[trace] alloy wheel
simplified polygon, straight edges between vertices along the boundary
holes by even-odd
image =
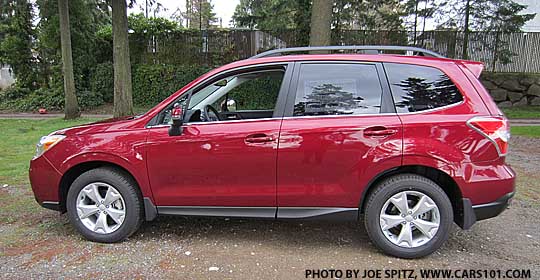
[[[124,221],[126,213],[126,209],[124,199],[118,190],[112,186],[108,184],[100,182],[94,182],[82,188],[77,197],[76,207],[78,216],[80,220],[85,227],[93,232],[101,234],[109,234],[115,231],[121,226]]]
[[[436,204],[430,197],[423,193],[416,191],[403,191],[394,195],[387,200],[383,206],[380,215],[380,227],[386,238],[395,245],[406,248],[415,248],[423,245],[430,241],[437,233],[440,223],[440,216],[439,209]]]

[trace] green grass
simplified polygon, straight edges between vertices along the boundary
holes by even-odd
[[[511,127],[511,134],[513,135],[517,135],[524,136],[533,137],[537,138],[540,137],[540,126],[515,126]]]
[[[81,119],[68,121],[61,119],[33,120],[12,119],[0,119],[0,184],[22,184],[27,182],[28,174],[29,162],[35,153],[35,146],[41,136],[47,135],[51,132],[59,129],[96,121],[96,119]]]
[[[524,106],[524,107],[502,108],[502,110],[507,117],[511,119],[525,118],[526,119],[536,119],[540,118],[540,106]]]

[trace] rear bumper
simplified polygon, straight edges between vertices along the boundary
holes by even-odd
[[[515,192],[512,192],[507,194],[495,201],[490,203],[477,205],[472,206],[477,222],[478,221],[491,218],[497,216],[503,212],[509,205],[513,196],[514,196]]]
[[[476,205],[472,206],[470,199],[466,198],[462,199],[463,203],[463,216],[461,222],[459,226],[465,229],[471,228],[473,224],[477,221],[483,220],[498,216],[500,214],[506,209],[507,209],[515,193],[516,192],[512,192],[506,194],[495,201],[490,203]]]

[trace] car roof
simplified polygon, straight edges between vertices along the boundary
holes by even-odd
[[[362,62],[372,62],[401,63],[428,66],[440,68],[448,64],[462,63],[483,64],[480,62],[435,57],[387,54],[302,54],[300,55],[291,55],[277,56],[258,58],[250,58],[234,62],[215,69],[216,72],[232,69],[240,67],[260,64],[275,63],[299,62],[308,61],[339,61]]]

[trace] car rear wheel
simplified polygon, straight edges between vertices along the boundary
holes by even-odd
[[[445,192],[434,182],[424,177],[413,174],[401,174],[387,179],[378,185],[368,198],[365,210],[365,224],[368,235],[376,246],[387,254],[403,258],[416,258],[425,256],[437,250],[448,238],[449,232],[453,218],[453,212],[451,204]]]
[[[79,232],[86,238],[92,241],[106,243],[118,242],[132,235],[139,227],[142,222],[143,212],[141,199],[136,185],[131,178],[119,170],[112,168],[98,168],[86,172],[81,175],[74,181],[69,190],[66,202],[67,210],[70,221]]]

